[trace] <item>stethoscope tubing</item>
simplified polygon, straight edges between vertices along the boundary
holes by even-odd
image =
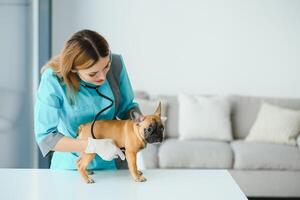
[[[94,125],[99,115],[111,107],[112,107],[113,103],[113,100],[107,96],[106,96],[98,91],[98,88],[101,86],[91,86],[81,83],[83,85],[89,88],[94,89],[95,89],[98,95],[110,101],[110,105],[109,105],[98,112],[95,116],[92,123],[91,128],[91,134],[93,138],[93,139],[97,139],[96,138],[94,134]]]
[[[92,123],[91,128],[91,134],[94,140],[95,139],[96,139],[95,135],[94,134],[94,125],[99,115],[111,107],[112,107],[113,103],[113,100],[107,96],[106,96],[98,91],[98,88],[101,86],[90,86],[83,83],[79,83],[82,85],[89,88],[94,89],[95,89],[98,95],[110,101],[112,103],[106,107],[100,110],[95,116]],[[71,152],[74,156],[79,157],[76,153]]]

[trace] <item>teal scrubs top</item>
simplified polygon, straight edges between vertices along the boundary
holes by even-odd
[[[43,73],[36,97],[36,101],[34,111],[34,122],[35,138],[43,155],[46,156],[53,148],[58,141],[64,136],[75,138],[77,137],[77,128],[82,124],[92,122],[96,114],[101,110],[112,103],[108,100],[99,96],[95,90],[81,85],[74,105],[70,105],[67,99],[66,92],[66,85],[59,79],[51,68],[47,68]],[[119,89],[120,95],[118,110],[115,110],[115,104],[98,116],[98,120],[105,119],[115,119],[116,117],[123,119],[126,112],[139,105],[134,101],[134,93],[122,58],[122,66],[119,79],[120,79]],[[50,169],[76,169],[76,162],[78,158],[78,153],[74,152],[57,152],[57,151],[53,153]],[[88,169],[116,169],[116,165],[115,161],[106,161],[97,155],[93,161],[89,164]],[[115,101],[112,89],[107,78],[104,83],[98,89],[99,92],[107,96]],[[94,86],[96,85],[84,82],[89,85]]]

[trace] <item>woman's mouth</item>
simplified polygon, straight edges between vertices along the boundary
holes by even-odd
[[[98,81],[94,81],[97,83],[101,83],[105,80],[96,80]]]

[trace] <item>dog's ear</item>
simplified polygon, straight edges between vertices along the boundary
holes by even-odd
[[[162,123],[166,123],[165,122],[167,119],[168,118],[163,116],[161,117]]]
[[[158,115],[156,116],[161,117],[161,102],[159,102],[159,104],[154,114],[154,115]]]
[[[133,121],[138,123],[142,122],[145,118],[143,115],[133,110],[133,111],[130,112],[130,116]]]

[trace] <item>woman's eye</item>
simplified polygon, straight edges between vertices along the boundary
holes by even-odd
[[[88,76],[93,77],[97,74],[91,74]]]

